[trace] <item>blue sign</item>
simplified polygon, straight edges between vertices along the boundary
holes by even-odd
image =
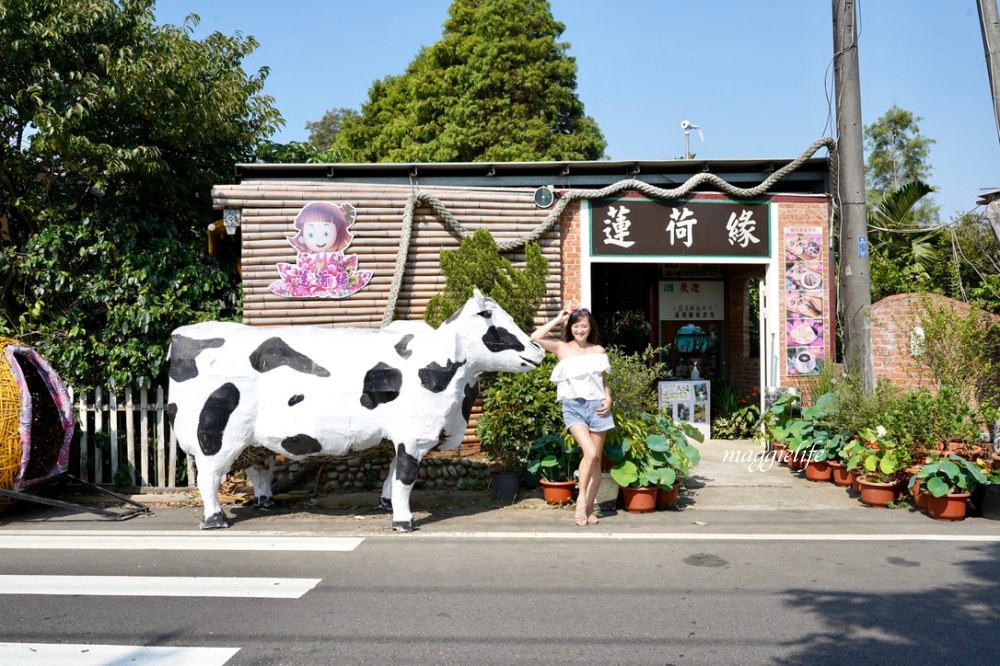
[[[858,255],[860,258],[864,258],[868,256],[868,245],[866,236],[860,236],[858,239]]]

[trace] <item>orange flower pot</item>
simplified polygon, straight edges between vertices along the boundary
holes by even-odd
[[[807,480],[814,482],[829,482],[831,478],[832,472],[830,465],[826,460],[821,462],[809,462],[805,468],[805,476]]]
[[[927,514],[933,518],[940,520],[963,520],[966,514],[967,500],[970,496],[970,493],[965,493],[947,494],[941,497],[936,497],[926,492],[926,508]]]
[[[548,504],[555,505],[564,505],[572,502],[576,493],[576,481],[568,481],[554,482],[552,481],[540,480],[539,482],[542,487],[543,493],[543,497]]]
[[[626,511],[634,513],[645,513],[654,511],[656,507],[656,496],[658,489],[656,486],[640,487],[641,488],[625,487],[622,488],[624,507]]]
[[[851,474],[848,472],[846,464],[836,461],[829,461],[829,464],[831,472],[831,480],[835,485],[843,487],[852,486],[852,481]]]

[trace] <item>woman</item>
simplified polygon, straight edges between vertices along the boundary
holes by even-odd
[[[578,471],[579,492],[576,504],[575,521],[579,527],[599,523],[593,508],[601,480],[600,462],[607,432],[615,427],[611,414],[612,400],[607,381],[610,363],[603,347],[597,344],[598,334],[596,321],[589,310],[581,308],[572,311],[562,310],[557,317],[538,329],[531,335],[531,339],[547,351],[555,355],[559,361],[551,375],[551,380],[557,384],[557,398],[562,402],[563,416],[566,426],[584,453]],[[565,323],[562,341],[546,338],[553,329]]]

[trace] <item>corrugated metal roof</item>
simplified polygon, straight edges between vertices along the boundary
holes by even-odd
[[[663,188],[677,187],[698,173],[710,173],[737,187],[751,187],[762,182],[774,172],[795,161],[791,159],[756,159],[748,160],[594,161],[538,162],[389,163],[265,164],[236,164],[236,182],[292,179],[390,184],[405,184],[489,187],[536,187],[549,185],[559,188],[598,188],[629,178]],[[800,167],[783,179],[773,191],[814,194],[824,194],[830,191],[829,160],[825,157],[806,159]]]

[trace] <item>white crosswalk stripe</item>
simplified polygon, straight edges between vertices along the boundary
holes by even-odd
[[[363,542],[362,538],[264,532],[193,533],[189,531],[1,530],[0,550],[44,550],[67,551],[95,550],[132,551],[179,550],[206,551],[280,551],[351,552]],[[131,576],[60,575],[0,575],[0,595],[65,596],[96,596],[261,599],[299,599],[322,581],[318,578]],[[1,642],[0,662],[3,666],[68,665],[76,666],[129,664],[147,666],[220,666],[227,663],[241,647],[161,646],[61,643]]]
[[[189,531],[120,531],[113,532],[66,530],[12,530],[0,532],[0,549],[23,549],[108,550],[171,550],[224,551],[298,551],[343,552],[354,551],[364,538],[344,537],[330,537],[310,535],[293,535],[263,532],[225,533],[193,533]]]
[[[221,666],[234,656],[241,648],[223,647],[158,647],[123,645],[57,644],[30,643],[0,643],[0,662],[6,666],[51,666],[61,664],[77,666],[116,666],[120,664],[147,666]]]
[[[146,597],[153,596],[250,598],[274,598],[297,599],[316,586],[322,579],[286,578],[217,577],[80,576],[61,575],[0,575],[0,594],[21,595],[73,595]]]

